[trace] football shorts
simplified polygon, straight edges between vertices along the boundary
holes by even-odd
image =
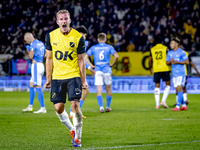
[[[183,86],[185,86],[186,78],[185,76],[180,76],[176,77],[173,77],[173,83],[175,88],[179,86],[185,87]]]
[[[42,77],[44,73],[44,67],[43,63],[33,63],[31,67],[31,76],[30,83],[31,81],[34,85],[35,86],[41,86],[42,82]]]
[[[112,80],[111,73],[104,73],[100,71],[96,71],[95,74],[95,85],[103,85],[105,82],[105,85],[111,85],[112,84]]]
[[[169,72],[157,72],[155,73],[154,74],[154,82],[156,83],[160,83],[161,78],[163,81],[170,81],[170,76]]]

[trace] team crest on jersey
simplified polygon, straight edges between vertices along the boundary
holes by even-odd
[[[177,57],[180,55],[176,54],[176,58]]]
[[[74,42],[70,42],[70,47],[73,47],[71,48],[75,47],[75,43]]]

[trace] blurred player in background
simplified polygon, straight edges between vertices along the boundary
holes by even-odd
[[[29,45],[25,46],[28,51],[29,56],[32,62],[31,71],[31,77],[29,85],[30,89],[30,97],[29,106],[25,109],[23,109],[23,112],[32,112],[33,110],[33,104],[35,95],[35,91],[36,89],[38,99],[41,107],[38,111],[34,111],[34,113],[46,113],[46,111],[44,103],[44,98],[41,86],[42,82],[42,77],[44,73],[44,69],[43,60],[45,53],[45,48],[44,44],[40,41],[34,38],[32,34],[28,32],[24,34],[24,41]]]
[[[82,88],[88,88],[86,81],[86,72],[84,59],[85,53],[85,41],[83,37],[79,32],[75,30],[70,27],[71,20],[70,17],[70,13],[66,10],[59,10],[56,15],[56,22],[59,27],[48,34],[45,40],[46,46],[46,82],[44,85],[45,88],[51,88],[51,101],[53,102],[57,115],[60,120],[70,131],[71,138],[73,147],[81,147],[82,122],[82,114],[80,109],[80,105],[79,101],[81,97]],[[73,118],[73,122],[74,126],[73,126],[65,109],[66,97],[66,93],[68,93],[68,99],[70,102],[71,107],[74,114]]]
[[[84,37],[85,41],[85,50],[87,49],[88,45],[88,41],[86,41],[87,31],[87,29],[83,26],[81,26],[75,29]],[[89,89],[88,87],[86,88],[82,88],[82,95],[80,101],[80,108],[81,108],[86,98],[89,93]],[[93,73],[94,76],[95,72],[94,69],[89,66],[85,60],[85,67]],[[70,119],[73,118],[73,113],[71,107],[70,108],[70,115],[69,117]],[[87,119],[86,118],[83,114],[82,117],[83,119]]]
[[[119,57],[117,52],[115,51],[114,47],[105,43],[106,41],[106,34],[104,33],[99,33],[97,39],[99,43],[91,47],[87,52],[85,56],[85,59],[88,64],[93,68],[95,68],[95,84],[97,87],[97,101],[100,109],[100,113],[103,113],[104,111],[102,93],[102,86],[105,82],[107,95],[106,97],[107,101],[106,109],[106,112],[110,112],[111,111],[110,104],[111,106],[112,95],[111,90],[112,78],[111,76],[112,72],[111,67],[117,62],[118,58]],[[94,64],[95,65],[92,65],[89,59],[89,56],[92,56],[93,54]],[[114,59],[112,64],[110,64],[110,54],[114,55]]]
[[[170,46],[172,50],[169,51],[167,55],[167,65],[171,65],[172,74],[173,78],[173,82],[174,86],[176,89],[178,97],[178,99],[177,103],[175,107],[172,111],[188,110],[184,100],[183,99],[183,88],[185,85],[186,79],[186,75],[185,64],[189,64],[189,61],[187,56],[184,50],[183,50],[178,47],[180,43],[180,40],[177,38],[173,38],[170,43]],[[180,105],[182,104],[182,106],[180,109]]]
[[[186,80],[185,84],[183,88],[183,99],[185,102],[187,106],[189,103],[187,94],[186,85],[187,85],[188,73],[187,65],[185,65],[186,76]],[[191,57],[187,51],[185,51],[186,55],[188,56],[189,64],[190,64],[192,68],[194,68],[197,73],[197,74],[200,78],[200,74],[197,69],[194,63],[192,62]],[[178,99],[177,90],[176,93],[176,102],[177,104]],[[179,49],[180,48],[184,50],[184,47],[181,45],[179,45]],[[174,105],[176,106],[176,104]]]
[[[168,48],[162,44],[162,38],[160,37],[159,36],[156,40],[157,44],[153,47],[152,47],[150,51],[149,62],[150,74],[154,73],[154,78],[155,86],[155,91],[154,96],[155,94],[156,107],[154,108],[159,109],[161,104],[163,106],[166,108],[169,108],[167,104],[166,105],[166,100],[169,94],[170,88],[170,76],[169,71],[170,73],[170,68],[166,63],[166,58],[168,50]],[[161,103],[160,102],[160,82],[161,79],[166,82],[166,86],[164,92]],[[153,65],[153,70],[152,68]],[[158,104],[160,103],[160,105]]]

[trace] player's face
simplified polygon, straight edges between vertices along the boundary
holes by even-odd
[[[71,21],[70,17],[68,13],[63,13],[65,14],[58,14],[57,19],[57,21],[56,21],[62,33],[63,33],[67,32],[70,28],[70,25]]]
[[[175,41],[171,41],[170,44],[171,49],[175,49],[179,46],[178,45]]]

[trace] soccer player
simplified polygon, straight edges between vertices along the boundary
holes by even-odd
[[[28,32],[24,34],[24,41],[28,44],[26,47],[27,50],[30,58],[32,62],[31,71],[31,78],[29,84],[30,91],[30,95],[29,97],[30,99],[28,107],[25,109],[23,109],[23,112],[32,112],[33,110],[33,104],[35,95],[35,91],[36,89],[38,99],[41,107],[38,111],[34,111],[34,113],[45,113],[47,112],[45,108],[44,99],[44,98],[41,86],[42,82],[42,77],[44,73],[43,56],[44,58],[45,52],[45,45],[40,41],[34,38],[32,34]]]
[[[87,49],[88,45],[88,41],[86,41],[87,31],[87,29],[83,26],[81,26],[75,29],[84,37],[85,41],[85,50]],[[88,87],[84,89],[83,87],[82,91],[82,95],[80,101],[80,108],[81,108],[86,98],[89,93],[89,89]],[[89,70],[94,74],[95,74],[95,73],[94,69],[89,66],[85,60],[85,67]],[[69,118],[72,119],[73,117],[73,113],[71,107],[70,108],[70,113]],[[82,117],[83,119],[87,119],[86,118],[83,114]]]
[[[169,94],[170,88],[170,78],[169,71],[170,73],[170,68],[166,63],[166,55],[167,57],[168,48],[162,44],[162,38],[160,37],[159,36],[156,40],[157,44],[153,47],[152,47],[150,51],[149,62],[150,74],[154,73],[155,90],[154,97],[155,95],[156,107],[154,108],[159,109],[161,104],[163,106],[166,108],[169,108],[167,104],[166,105],[166,100]],[[160,99],[160,81],[161,79],[166,82],[166,86],[164,92],[161,103],[160,104],[159,106]],[[152,67],[152,61],[153,63],[153,70]]]
[[[82,120],[82,112],[81,114],[79,99],[80,101],[82,91],[80,90],[83,88],[88,88],[86,81],[86,72],[84,59],[85,51],[85,42],[83,36],[77,31],[70,27],[71,20],[70,17],[70,13],[66,10],[59,10],[56,15],[56,22],[59,27],[48,34],[45,40],[46,46],[46,82],[44,85],[45,88],[51,88],[51,101],[53,102],[57,115],[60,120],[70,131],[73,147],[81,147]],[[73,118],[73,122],[74,126],[73,126],[65,109],[66,97],[66,93],[68,93],[68,99],[70,102],[71,107],[74,114]]]
[[[167,65],[171,65],[172,74],[173,78],[173,82],[174,86],[176,89],[178,97],[178,101],[175,107],[172,111],[188,110],[187,109],[187,107],[183,99],[183,88],[185,84],[186,77],[185,64],[189,64],[189,61],[187,56],[184,50],[183,50],[178,47],[180,43],[180,40],[177,38],[173,38],[170,43],[170,46],[172,50],[169,51],[167,55]],[[180,104],[182,104],[182,106],[180,109]]]
[[[95,68],[95,84],[97,87],[97,101],[100,109],[100,113],[104,113],[103,101],[102,94],[102,86],[105,82],[107,95],[106,97],[107,101],[106,109],[106,112],[110,112],[111,111],[110,104],[111,106],[112,95],[111,90],[112,78],[111,76],[112,72],[111,67],[117,62],[118,58],[119,57],[117,52],[115,51],[114,47],[105,43],[106,41],[106,34],[104,33],[99,33],[97,39],[99,43],[91,47],[87,52],[85,56],[85,59],[88,64],[93,68]],[[89,56],[91,56],[93,55],[94,62],[95,66],[91,64],[90,59],[89,61]],[[114,59],[112,64],[110,64],[110,54],[114,55]]]
[[[187,90],[186,89],[187,81],[188,75],[187,77],[188,74],[187,65],[185,65],[186,76],[186,80],[185,84],[183,88],[183,99],[185,102],[187,106],[189,103],[189,101],[187,99]],[[197,69],[194,63],[192,62],[191,57],[187,51],[185,51],[185,52],[188,57],[189,63],[195,70],[196,71],[198,76],[200,77],[200,74]],[[177,92],[176,90],[176,103],[178,101],[178,97]],[[184,47],[181,45],[179,45],[179,49],[180,48],[184,50]],[[176,107],[176,104],[175,105]]]

